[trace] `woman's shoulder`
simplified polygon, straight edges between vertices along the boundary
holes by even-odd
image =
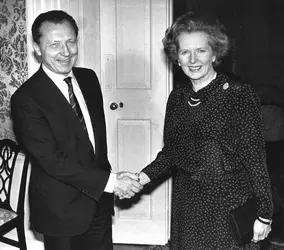
[[[259,96],[253,87],[253,86],[239,82],[232,82],[230,83],[231,91],[229,92],[230,94],[230,100],[234,102],[236,105],[236,107],[243,109],[243,107],[249,104],[249,106],[253,104],[259,106],[260,104],[260,100]]]
[[[245,84],[240,81],[229,81],[228,86],[229,84],[229,90],[230,88],[231,92],[234,96],[246,96],[257,95],[256,92],[252,86],[248,84]]]
[[[187,98],[189,89],[191,87],[187,86],[177,86],[179,87],[175,87],[170,93],[167,102],[167,108],[170,109],[175,109],[177,108],[184,103]]]
[[[190,86],[188,85],[176,85],[174,89],[170,92],[169,98],[174,99],[178,98],[179,99],[183,96],[190,91]]]
[[[233,90],[241,92],[242,91],[248,91],[252,90],[252,89],[251,85],[245,84],[240,81],[230,81],[230,84]]]

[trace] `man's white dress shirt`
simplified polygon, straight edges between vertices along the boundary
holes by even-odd
[[[95,153],[95,139],[91,121],[85,101],[83,95],[76,79],[72,71],[67,75],[66,76],[59,74],[57,74],[48,69],[45,65],[41,65],[44,71],[51,79],[55,84],[64,96],[69,103],[70,103],[68,90],[68,86],[64,79],[69,76],[71,77],[72,84],[74,92],[75,95],[77,99],[83,115],[85,121],[88,134],[90,140],[93,146]],[[109,193],[113,193],[116,180],[116,174],[114,173],[110,173],[109,179],[105,188],[104,191]]]

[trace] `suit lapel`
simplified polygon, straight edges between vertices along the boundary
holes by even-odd
[[[91,147],[91,143],[84,130],[79,120],[66,98],[50,78],[46,74],[40,67],[39,72],[41,78],[37,85],[38,89],[36,90],[37,96],[40,102],[45,103],[49,106],[50,110],[53,110],[57,115],[61,117],[63,116],[65,121],[68,122],[69,126],[73,127],[74,131],[82,141],[83,141]]]
[[[96,127],[96,123],[99,116],[98,113],[98,108],[97,101],[95,96],[93,96],[94,91],[91,82],[95,79],[91,79],[87,78],[85,74],[80,74],[74,67],[73,72],[79,85],[85,101],[88,111],[91,121],[95,139],[99,136],[95,134],[97,133]],[[96,140],[94,140],[95,142],[96,144]],[[97,144],[96,147],[98,146]]]

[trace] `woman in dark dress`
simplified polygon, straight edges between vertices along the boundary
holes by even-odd
[[[187,85],[173,90],[169,97],[167,105],[164,132],[164,146],[154,161],[141,171],[140,176],[141,183],[145,184],[172,170],[175,174],[173,181],[172,199],[171,250],[195,250],[216,249],[220,250],[239,249],[259,249],[259,241],[265,239],[269,233],[273,208],[269,178],[266,166],[266,160],[259,100],[256,94],[250,86],[233,82],[225,75],[217,72],[213,69],[228,52],[229,42],[223,26],[215,19],[189,13],[177,19],[167,31],[163,41],[165,53],[173,63],[178,63],[189,80]],[[254,223],[254,233],[252,242],[242,247],[237,246],[230,229],[229,211],[243,204],[253,193],[257,198],[257,218]]]

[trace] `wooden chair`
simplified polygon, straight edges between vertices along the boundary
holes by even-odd
[[[22,250],[27,250],[24,227],[24,212],[25,194],[27,177],[27,173],[29,162],[28,156],[24,156],[24,161],[20,164],[17,163],[17,159],[21,150],[19,146],[13,141],[9,139],[2,139],[0,142],[0,241],[9,245],[20,248]],[[13,192],[17,194],[16,200],[17,204],[15,210],[12,209],[11,201],[12,184],[13,184],[13,188],[18,180],[13,180],[13,177],[16,173],[15,169],[18,168],[21,173],[21,178],[17,186],[19,186],[19,192]],[[14,229],[16,229],[18,237],[18,241],[4,236],[5,234],[9,232]]]

